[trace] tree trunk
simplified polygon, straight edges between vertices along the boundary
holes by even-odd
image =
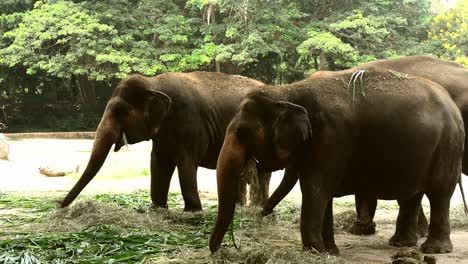
[[[82,101],[83,104],[88,107],[92,108],[96,106],[97,102],[97,100],[95,92],[95,86],[94,82],[88,79],[87,75],[80,75],[75,79],[77,79],[77,83],[80,93]]]
[[[243,69],[242,67],[233,63],[229,61],[225,62],[222,62],[220,66],[220,67],[224,73],[232,74],[236,74],[239,75],[242,73]]]
[[[319,66],[318,61],[316,56],[314,56],[314,67],[317,72],[319,70]]]
[[[319,66],[320,70],[326,70],[326,58],[325,54],[322,53],[319,58],[320,64]]]

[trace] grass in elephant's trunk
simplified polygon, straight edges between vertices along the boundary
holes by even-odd
[[[149,193],[144,190],[127,194],[99,195],[88,197],[83,197],[67,209],[56,209],[51,199],[56,197],[43,198],[25,197],[0,193],[0,263],[18,263],[23,259],[29,259],[31,264],[36,259],[45,263],[55,262],[60,263],[231,263],[348,263],[344,258],[318,255],[302,251],[299,229],[300,204],[283,201],[273,215],[263,218],[259,216],[260,208],[250,207],[238,207],[234,223],[234,232],[236,241],[240,248],[236,250],[227,235],[225,239],[225,247],[214,255],[210,254],[207,248],[208,238],[213,226],[217,208],[215,202],[205,206],[203,212],[195,213],[183,212],[183,203],[180,194],[170,193],[170,210],[150,209]],[[354,203],[335,203],[335,232],[342,234],[347,222],[354,220]],[[461,208],[456,207],[452,215],[461,219],[452,221],[459,227],[467,227]]]

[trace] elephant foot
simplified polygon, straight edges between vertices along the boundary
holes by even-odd
[[[160,208],[164,209],[168,209],[168,206],[166,202],[166,204],[152,203],[150,206],[151,209],[156,209]]]
[[[428,233],[428,222],[426,218],[425,217],[423,218],[424,219],[418,218],[418,224],[417,233],[419,237],[426,237]]]
[[[350,233],[356,235],[370,235],[375,234],[375,226],[376,226],[375,222],[365,223],[360,222],[362,221],[356,220],[353,224],[349,230]]]
[[[452,251],[453,247],[450,238],[446,237],[448,238],[438,239],[429,237],[421,246],[421,251],[426,254],[446,253],[450,253]]]
[[[303,250],[310,251],[314,253],[322,253],[327,252],[327,248],[326,250],[325,246],[323,242],[321,243],[308,243],[307,245],[303,243]]]
[[[241,206],[245,206],[247,203],[247,197],[244,195],[237,197],[236,204],[236,205]]]
[[[263,216],[267,216],[273,213],[273,209],[271,209],[264,207],[262,211],[261,210],[261,215]]]
[[[417,236],[411,234],[407,232],[406,233],[400,234],[396,233],[391,237],[389,241],[389,245],[397,247],[411,247],[416,245],[417,243]]]
[[[197,212],[202,211],[202,207],[200,206],[185,206],[184,211],[189,212]]]
[[[326,251],[331,255],[338,256],[339,254],[340,253],[338,248],[336,244],[334,243],[330,244],[326,244],[325,247]]]

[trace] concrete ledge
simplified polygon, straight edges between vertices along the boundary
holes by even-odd
[[[95,132],[42,132],[40,133],[7,133],[3,134],[8,138],[13,139],[36,138],[42,138],[63,139],[94,139],[95,135]]]

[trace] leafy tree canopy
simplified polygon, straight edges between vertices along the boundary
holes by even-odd
[[[468,0],[460,0],[454,7],[438,15],[433,19],[430,30],[428,33],[429,38],[436,44],[443,58],[449,59],[468,66]]]
[[[436,17],[430,12],[430,0],[332,0],[328,1],[308,0],[112,0],[2,0],[0,4],[0,101],[9,102],[19,119],[25,119],[28,101],[49,102],[56,100],[71,100],[75,109],[92,109],[101,102],[106,102],[114,83],[129,74],[138,73],[151,76],[169,71],[211,70],[244,75],[274,84],[287,83],[304,78],[311,72],[322,69],[336,70],[351,67],[370,60],[416,54],[431,53],[453,59],[466,64],[467,51],[466,4],[464,0],[454,8]]]

